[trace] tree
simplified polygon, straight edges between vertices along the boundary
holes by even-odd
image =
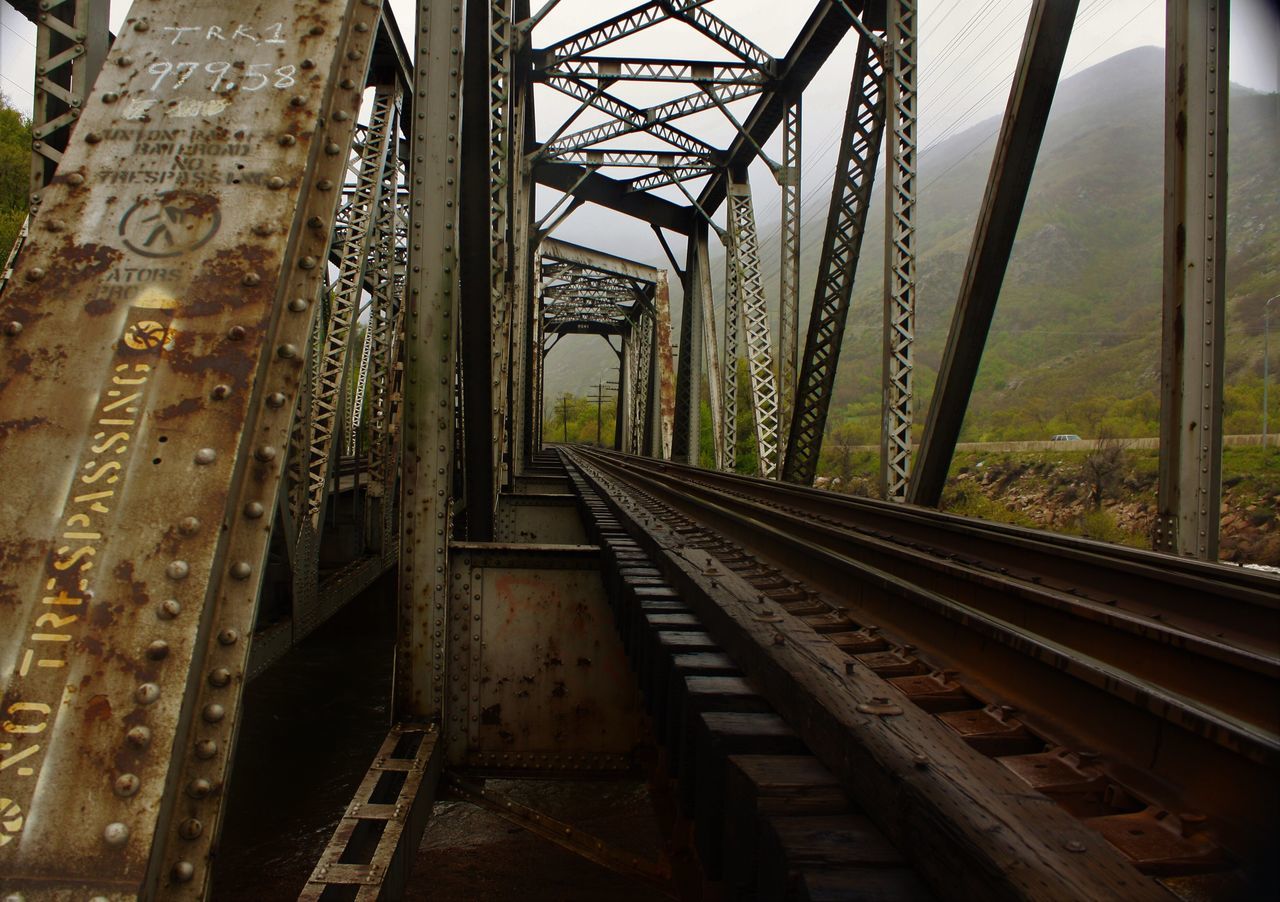
[[[28,211],[28,195],[32,137],[31,121],[10,105],[4,95],[0,93],[0,266],[6,261]]]
[[[1100,509],[1105,495],[1119,484],[1123,472],[1127,464],[1124,442],[1105,430],[1099,433],[1095,448],[1087,453],[1082,464],[1082,474],[1090,488],[1090,498],[1094,509]]]

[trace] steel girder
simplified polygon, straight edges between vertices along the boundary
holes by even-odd
[[[731,182],[729,190],[728,227],[730,235],[729,254],[734,275],[738,313],[737,328],[742,328],[751,396],[751,410],[757,446],[759,475],[766,478],[775,478],[778,470],[778,413],[777,386],[760,267],[758,239],[749,185],[744,182]]]
[[[461,311],[459,277],[459,193],[462,171],[459,157],[462,71],[456,62],[462,50],[460,5],[417,0],[412,127],[408,129],[410,141],[408,251],[404,301],[404,367],[398,599],[398,623],[392,711],[396,720],[441,719],[445,706],[445,664],[449,647],[447,626],[450,605],[448,541],[452,534],[453,507],[464,495],[454,476],[461,458],[456,446],[463,409],[457,370]]]
[[[742,301],[739,280],[740,271],[735,259],[735,254],[732,243],[735,232],[731,227],[728,231],[729,240],[725,261],[725,292],[724,347],[722,370],[721,415],[721,427],[723,431],[723,468],[732,472],[736,467],[737,423],[739,341]]]
[[[1169,0],[1166,17],[1165,202],[1160,457],[1157,521],[1153,538],[1154,549],[1216,562],[1220,530],[1222,430],[1226,303],[1225,293],[1228,111],[1230,88],[1228,75],[1229,3],[1225,0]]]
[[[226,1],[213,11],[137,0],[109,59],[189,60],[193,75],[184,82],[162,66],[105,65],[65,152],[3,300],[6,350],[0,357],[0,420],[42,425],[11,430],[0,445],[0,466],[27,475],[9,488],[9,501],[24,517],[0,523],[0,540],[23,553],[6,561],[6,579],[17,602],[0,607],[0,644],[7,715],[0,793],[23,812],[22,837],[4,849],[7,892],[75,896],[108,895],[193,899],[206,894],[234,747],[276,500],[318,291],[344,160],[323,153],[326,144],[349,147],[378,18],[378,5]],[[259,91],[218,91],[226,48],[164,30],[193,24],[308,22],[294,35],[283,63],[274,46],[243,48],[246,67],[261,58],[271,76]],[[174,140],[143,154],[136,149],[138,131],[148,127],[174,132]],[[76,365],[53,372],[40,364],[52,348]],[[126,267],[154,274],[143,289],[123,281]],[[291,60],[314,60],[317,79],[301,79]],[[201,134],[214,129],[239,138],[214,147]],[[242,160],[261,178],[232,178]],[[194,179],[196,157],[217,179]]]
[[[933,507],[939,503],[972,389],[1017,230],[1078,5],[1078,0],[1036,0],[1032,7],[974,236],[908,491],[908,501]]]
[[[917,118],[916,59],[917,0],[889,0],[886,43],[889,127],[887,135],[890,157],[886,190],[886,224],[882,382],[883,396],[880,466],[880,493],[886,500],[905,501],[911,462],[911,433],[913,418],[913,349],[915,325],[916,253],[915,221],[917,166],[916,122]]]
[[[632,9],[582,31],[550,47],[540,50],[536,55],[542,68],[584,55],[665,20],[674,12],[689,10],[706,4],[711,0],[651,0]]]
[[[817,279],[782,476],[786,481],[809,484],[814,478],[833,387],[867,215],[873,179],[879,155],[885,121],[884,65],[881,46],[862,34],[858,46]]]
[[[707,359],[703,337],[705,326],[701,294],[704,288],[710,290],[709,275],[699,261],[699,246],[705,249],[708,227],[700,222],[688,242],[685,267],[682,273],[683,300],[679,346],[681,350],[677,366],[673,431],[672,459],[697,466],[700,458],[700,430],[702,388]]]

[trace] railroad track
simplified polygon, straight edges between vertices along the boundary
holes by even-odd
[[[781,647],[825,648],[803,666],[822,669],[842,660],[860,708],[890,712],[913,707],[928,714],[952,741],[975,749],[1108,840],[1134,866],[1183,896],[1233,897],[1275,885],[1272,864],[1280,750],[1277,722],[1280,628],[1276,580],[1264,575],[815,491],[810,489],[575,448],[566,456],[623,501],[619,508],[684,575],[688,589],[715,589],[721,567],[741,578],[773,635],[738,645],[763,678]]]

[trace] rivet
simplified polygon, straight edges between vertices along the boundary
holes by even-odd
[[[103,837],[106,843],[111,846],[120,846],[127,842],[129,835],[129,829],[124,823],[117,822],[107,824],[103,832]]]
[[[320,25],[315,25],[311,27],[310,32],[311,35],[322,35],[324,32],[324,27]]]
[[[26,277],[28,281],[38,281],[44,278],[46,271],[42,268],[38,267],[34,267],[27,272]]]
[[[302,258],[299,263],[300,268],[307,270],[315,269],[318,263],[317,257],[308,255]]]
[[[267,181],[267,187],[272,190],[279,190],[285,186],[285,180],[279,176],[272,176]]]
[[[86,143],[93,144],[101,143],[102,138],[101,134],[94,132],[90,132],[86,134],[85,139]]]
[[[198,518],[191,515],[180,520],[178,524],[179,531],[185,535],[193,535],[199,531],[201,524]]]
[[[312,216],[307,221],[308,228],[321,229],[325,226],[324,220],[319,216]]]
[[[353,48],[348,51],[346,55],[349,60],[353,61],[358,60],[362,57],[362,53],[357,49]]]
[[[353,90],[356,86],[354,81],[350,78],[344,78],[340,83],[341,87],[346,90]]]
[[[4,329],[6,336],[14,337],[20,334],[23,330],[23,325],[19,322],[15,321],[11,321],[5,325]]]
[[[132,65],[133,61],[131,57],[127,55],[123,55],[118,58],[117,64],[121,67],[127,67]]]
[[[178,829],[179,834],[183,839],[190,840],[195,840],[200,836],[203,830],[202,822],[194,818],[189,818],[181,822]]]
[[[126,737],[127,741],[132,745],[138,748],[145,748],[150,744],[151,738],[151,730],[147,727],[142,725],[138,725],[133,727],[127,732]]]
[[[279,357],[287,359],[293,358],[297,356],[297,347],[289,342],[280,346],[277,351]]]
[[[231,391],[230,386],[223,384],[219,384],[214,387],[211,392],[211,397],[215,400],[224,400],[230,395]]]
[[[147,648],[147,656],[153,660],[161,660],[167,657],[169,653],[169,644],[163,640],[158,639],[151,642]]]
[[[252,571],[250,564],[244,561],[240,561],[233,564],[230,569],[230,573],[232,577],[238,580],[245,580],[251,575]]]
[[[217,457],[215,449],[210,448],[201,448],[194,454],[194,462],[198,465],[209,465],[215,462]]]
[[[262,446],[255,450],[255,455],[256,459],[262,462],[268,462],[274,460],[277,454],[276,449],[272,446]]]
[[[147,32],[150,26],[146,18],[136,22],[134,27],[137,32]]]
[[[195,870],[194,865],[189,861],[183,860],[176,863],[171,872],[172,878],[175,882],[186,883],[191,881],[194,877]]]
[[[205,739],[197,742],[194,749],[196,757],[203,760],[207,760],[215,756],[217,752],[217,744],[215,740]]]
[[[222,688],[230,684],[231,678],[231,673],[229,669],[223,667],[217,668],[210,672],[209,677],[209,683],[216,688]]]
[[[207,779],[201,778],[196,778],[189,783],[186,790],[188,795],[193,798],[200,799],[207,797],[213,787]]]
[[[157,614],[161,619],[175,619],[181,612],[181,604],[175,599],[170,598],[162,602],[158,609]]]
[[[70,184],[76,186],[84,185],[85,177],[80,172],[73,172],[66,177],[66,181]]]
[[[213,723],[221,722],[225,715],[225,710],[223,706],[219,704],[213,703],[205,706],[202,713],[203,718],[206,722]]]
[[[337,121],[344,121],[348,119],[349,115],[346,111],[342,110],[334,111],[333,118]]]
[[[60,232],[64,229],[64,225],[60,220],[50,219],[42,223],[42,224],[45,229],[50,232]]]
[[[291,96],[290,102],[291,106],[298,107],[305,105],[306,101],[305,97],[300,95]]]
[[[290,300],[288,305],[290,310],[293,312],[302,312],[308,309],[308,302],[303,298],[298,297]]]
[[[166,574],[169,578],[177,580],[185,579],[189,575],[190,569],[188,562],[177,560],[169,563],[166,568]]]
[[[355,29],[357,32],[364,33],[368,32],[369,28],[369,24],[362,22],[357,22],[355,25]]]
[[[274,408],[279,408],[283,406],[287,400],[284,394],[277,392],[269,395],[266,400],[267,406]]]
[[[327,155],[336,155],[341,152],[341,147],[337,143],[331,142],[325,145],[325,151]]]
[[[264,506],[258,502],[254,501],[246,504],[243,510],[244,515],[250,519],[258,519],[262,517],[265,512]]]
[[[333,181],[326,178],[322,178],[317,183],[317,188],[323,191],[327,191],[332,189],[334,185]]]
[[[227,646],[235,644],[238,640],[239,634],[236,629],[228,627],[221,630],[218,635],[218,639],[221,644]]]
[[[135,794],[138,790],[140,786],[140,780],[136,775],[129,773],[119,775],[114,783],[114,790],[117,795],[123,797],[129,797]]]
[[[102,96],[103,103],[115,103],[119,98],[119,94],[115,92],[105,92]]]
[[[1086,851],[1086,846],[1081,842],[1072,839],[1065,844],[1065,848],[1069,851],[1075,853],[1082,853]]]
[[[296,138],[294,135],[286,133],[279,136],[278,143],[282,146],[292,146],[296,144]]]
[[[246,273],[242,279],[242,283],[247,286],[255,286],[261,283],[261,277],[255,273]]]
[[[136,688],[135,693],[135,698],[138,703],[145,705],[153,703],[159,698],[160,692],[159,686],[154,683],[143,683]]]
[[[305,70],[309,70],[315,68],[316,62],[309,58],[305,58],[300,62],[300,67]]]

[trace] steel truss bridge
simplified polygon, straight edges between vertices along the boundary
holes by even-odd
[[[398,898],[438,793],[473,800],[604,864],[662,884],[669,868],[630,861],[475,782],[492,773],[561,777],[627,771],[645,735],[662,748],[657,779],[676,781],[676,816],[710,898],[1240,898],[1275,889],[1278,619],[1275,580],[1217,565],[1224,329],[1228,2],[1168,0],[1160,510],[1152,553],[947,517],[936,509],[984,347],[1077,9],[1077,0],[1034,0],[922,440],[912,450],[917,166],[916,0],[818,0],[789,47],[774,56],[734,27],[732,3],[651,0],[551,44],[540,37],[559,0],[420,0],[403,33],[383,0],[228,0],[214,5],[137,0],[116,36],[94,0],[8,1],[38,27],[31,213],[0,288],[0,467],[8,475],[0,525],[0,886],[7,899],[203,899],[210,890],[246,686],[344,605],[394,583],[397,625],[391,731],[302,893],[309,899]],[[877,171],[883,154],[886,223],[880,502],[812,490]],[[544,357],[565,334],[601,335],[620,357],[616,450],[543,447]],[[801,112],[807,85],[833,54],[854,54],[808,326],[800,329]],[[551,237],[585,203],[648,223],[669,270]],[[780,186],[778,318],[770,319],[749,165]],[[708,59],[619,56],[618,44],[657,25],[705,38]],[[758,475],[735,475],[740,408],[750,409]],[[710,398],[713,470],[699,469],[701,398]],[[570,99],[571,116],[535,122],[535,94]],[[713,302],[712,234],[725,251],[723,320]],[[711,144],[697,114],[719,115],[732,140]],[[670,97],[642,105],[623,99],[632,84]]]

